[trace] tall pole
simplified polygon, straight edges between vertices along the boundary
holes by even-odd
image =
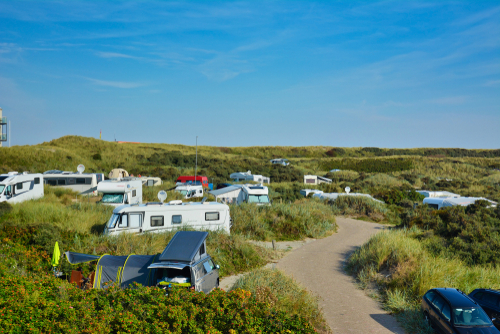
[[[9,119],[8,131],[7,130],[8,134],[9,142],[9,147],[11,147],[11,129],[10,131],[11,126],[11,122]]]
[[[197,176],[197,142],[198,136],[196,136],[196,156],[195,171],[195,183],[194,183],[196,186]]]

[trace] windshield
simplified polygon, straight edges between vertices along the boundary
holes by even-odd
[[[102,200],[103,203],[123,203],[123,200],[124,194],[104,194]]]
[[[180,193],[184,196],[189,192],[186,190],[178,190],[176,191]]]
[[[119,216],[118,214],[113,214],[107,224],[107,227],[110,228],[110,229],[115,227],[117,220],[118,222]]]
[[[458,326],[477,326],[492,325],[491,321],[481,308],[454,308],[453,311],[454,324]]]
[[[269,199],[268,195],[249,195],[248,198],[248,203],[269,203]]]
[[[0,185],[0,194],[3,193],[4,189],[5,189],[5,185]]]

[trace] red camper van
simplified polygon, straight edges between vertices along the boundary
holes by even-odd
[[[194,184],[195,184],[195,176],[181,176],[175,181],[178,182],[184,183],[191,182]],[[200,175],[196,176],[196,180],[197,182],[201,182],[201,185],[208,188],[208,178],[205,176],[198,176]]]

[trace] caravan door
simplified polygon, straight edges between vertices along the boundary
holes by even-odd
[[[138,233],[142,232],[142,228],[144,213],[142,212],[128,212],[130,213],[125,213],[121,215],[117,225],[117,233]]]

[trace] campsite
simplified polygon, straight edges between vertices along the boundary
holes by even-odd
[[[467,292],[481,287],[500,288],[498,274],[500,210],[490,206],[488,201],[479,201],[467,206],[452,206],[440,209],[424,204],[425,200],[453,196],[484,197],[493,202],[500,200],[499,176],[500,152],[488,150],[440,151],[448,156],[435,158],[432,151],[413,150],[401,151],[385,150],[383,154],[366,156],[367,150],[344,150],[346,157],[328,157],[329,149],[311,148],[306,157],[284,148],[276,148],[276,153],[270,151],[269,159],[241,149],[249,155],[227,170],[261,169],[263,175],[271,175],[270,183],[265,185],[271,204],[262,206],[257,203],[227,203],[231,220],[230,230],[208,230],[205,249],[219,268],[220,279],[242,273],[273,276],[257,284],[241,280],[234,285],[250,291],[236,290],[229,292],[213,290],[194,304],[210,308],[211,299],[233,303],[267,303],[270,308],[261,312],[274,312],[276,318],[297,317],[297,321],[287,320],[292,328],[308,328],[329,332],[327,323],[320,310],[321,298],[307,291],[300,282],[259,269],[269,263],[277,263],[288,256],[288,251],[263,244],[327,239],[338,233],[336,217],[349,217],[387,227],[352,255],[347,268],[365,288],[376,284],[389,289],[377,292],[380,298],[409,331],[427,329],[417,309],[417,299],[431,286],[441,286],[450,280],[439,271],[417,282],[409,281],[420,268],[439,261],[438,268],[452,266],[456,275],[452,285]],[[29,297],[41,285],[47,288],[42,297],[27,303],[36,309],[45,303],[44,309],[49,312],[62,303],[82,313],[77,316],[86,319],[88,310],[78,301],[81,292],[98,299],[118,294],[122,301],[109,300],[106,307],[123,309],[136,327],[168,325],[141,317],[126,301],[133,297],[136,303],[148,304],[153,297],[170,304],[170,296],[183,295],[182,309],[195,301],[185,293],[192,293],[174,287],[167,296],[158,292],[150,277],[126,280],[129,271],[137,262],[149,267],[156,255],[161,254],[177,230],[139,235],[132,233],[113,235],[104,233],[113,214],[121,210],[144,211],[140,205],[130,204],[115,208],[99,201],[106,193],[93,196],[62,187],[44,185],[44,197],[15,204],[1,203],[0,234],[2,241],[1,274],[10,285],[5,287],[3,300],[15,292],[12,287],[21,285]],[[132,145],[109,143],[89,138],[66,137],[39,145],[1,149],[5,169],[18,171],[71,170],[75,161],[84,162],[88,172],[108,174],[109,166],[119,166],[132,175],[163,175],[162,184],[142,187],[142,205],[157,211],[161,206],[156,195],[163,189],[165,204],[181,202],[204,206],[198,197],[187,199],[175,190],[179,175],[192,175],[194,166],[140,164],[142,159],[120,164],[121,156],[140,156],[145,160],[160,155],[175,154],[190,157],[192,148],[155,144]],[[236,182],[221,171],[234,164],[233,153],[225,153],[216,148],[200,146],[198,155],[203,167],[198,169],[209,183],[235,183],[217,191],[203,190],[206,203],[214,203],[221,194],[241,189],[250,181]],[[43,322],[41,313],[38,328],[72,328],[84,322],[59,320],[57,325]],[[125,327],[119,318],[111,319],[97,308],[112,332]],[[311,184],[305,181],[303,175],[325,175],[332,183]],[[93,275],[91,284],[69,283],[72,275],[79,267],[85,280]],[[87,254],[91,260],[70,264],[66,254]],[[102,264],[115,263],[111,274],[98,270],[96,259],[102,258]],[[286,166],[268,163],[273,156],[286,156],[291,163]],[[60,249],[59,264],[52,268],[51,263],[56,240]],[[10,310],[26,307],[25,302],[9,300]],[[104,322],[95,322],[93,327],[86,324],[90,332],[102,328]],[[276,289],[280,283],[296,295],[289,295]],[[87,142],[83,148],[67,145],[76,140]],[[482,272],[474,278],[460,279],[467,272]],[[387,254],[376,261],[370,255],[373,251]],[[170,314],[171,326],[181,320]],[[72,155],[72,159],[57,159],[61,154]],[[115,287],[113,276],[123,277]],[[212,156],[208,165],[200,157]],[[381,280],[379,271],[391,273]],[[208,327],[216,320],[204,318]],[[415,265],[401,268],[401,261]],[[101,160],[92,159],[97,149]],[[341,171],[328,172],[337,165]],[[400,252],[410,246],[409,253]],[[260,317],[256,308],[253,317]],[[146,286],[134,288],[134,283]]]

